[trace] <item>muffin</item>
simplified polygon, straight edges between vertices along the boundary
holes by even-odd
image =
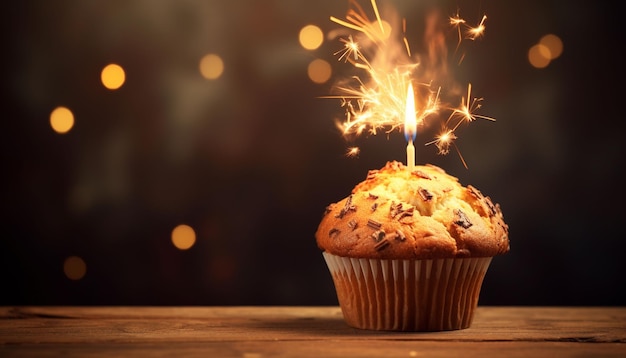
[[[499,206],[472,186],[463,187],[456,178],[435,165],[419,165],[410,170],[400,162],[392,161],[379,170],[371,170],[364,181],[356,185],[349,196],[328,206],[315,234],[317,245],[321,249],[333,279],[339,303],[346,323],[353,327],[372,330],[427,331],[455,330],[469,327],[472,321],[484,276],[493,257],[509,251],[508,229]]]

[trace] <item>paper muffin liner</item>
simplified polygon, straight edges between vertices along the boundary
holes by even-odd
[[[470,326],[477,306],[482,282],[492,258],[488,257],[472,258],[459,258],[424,260],[392,260],[364,259],[341,257],[324,252],[323,256],[332,275],[342,313],[347,324],[357,328],[375,330],[414,331],[436,331],[464,329]]]

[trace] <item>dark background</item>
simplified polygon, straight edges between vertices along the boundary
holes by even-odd
[[[316,57],[333,63],[335,80],[346,68],[332,56],[342,45],[336,40],[327,41],[316,51],[305,51],[298,43],[298,31],[311,22],[327,32],[337,27],[328,16],[344,17],[348,1],[264,1],[240,0],[134,1],[13,1],[5,13],[3,61],[2,196],[2,233],[0,245],[1,304],[282,305],[318,305],[337,304],[331,279],[313,237],[325,206],[346,196],[370,169],[381,168],[388,160],[404,160],[405,141],[402,135],[362,137],[355,142],[363,149],[357,160],[344,157],[347,144],[334,127],[334,120],[343,114],[338,101],[318,98],[329,93],[331,83],[313,84],[306,75],[307,64]],[[379,1],[379,6],[391,2],[410,25],[418,27],[431,4],[452,15],[458,9],[472,19],[488,14],[486,35],[469,50],[459,77],[473,83],[473,94],[486,98],[481,112],[497,119],[496,123],[480,120],[463,129],[457,142],[470,168],[464,169],[455,153],[439,157],[432,146],[416,146],[418,163],[434,163],[499,202],[510,227],[511,252],[494,259],[484,282],[480,303],[486,305],[626,305],[625,281],[624,188],[622,177],[624,165],[624,35],[619,12],[607,2],[571,1]],[[549,32],[561,37],[565,51],[545,69],[536,69],[528,64],[527,50]],[[73,110],[77,123],[67,135],[53,133],[48,122],[50,111],[61,104]],[[107,91],[99,82],[100,69],[111,61],[123,66],[128,78],[118,91]],[[197,61],[207,53],[218,53],[225,60],[225,73],[214,82],[201,78]],[[196,229],[197,243],[188,251],[177,250],[170,241],[171,229],[184,222]],[[63,261],[74,254],[87,263],[86,277],[75,282],[64,277]]]

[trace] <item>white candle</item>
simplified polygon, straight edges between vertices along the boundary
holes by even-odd
[[[416,129],[417,123],[416,124],[415,102],[413,88],[410,82],[407,91],[406,103],[405,118],[405,128],[404,126],[405,135],[408,141],[407,150],[406,148],[407,156],[407,166],[409,170],[413,170],[415,166],[415,148],[413,144],[413,140],[416,133]]]
[[[406,150],[407,154],[407,166],[409,170],[413,170],[415,166],[415,148],[413,144],[413,140],[411,139],[410,139],[407,146]]]

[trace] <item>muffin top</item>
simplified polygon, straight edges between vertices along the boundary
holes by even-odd
[[[412,171],[399,162],[392,161],[379,170],[371,170],[364,181],[356,185],[349,196],[328,206],[315,234],[318,247],[326,252],[343,257],[387,259],[427,259],[465,257],[489,257],[509,252],[508,227],[505,223],[499,205],[494,203],[477,189],[470,185],[463,187],[456,178],[448,174],[442,169],[433,165],[416,166]]]

